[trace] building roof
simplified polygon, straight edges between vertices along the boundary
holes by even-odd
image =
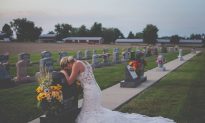
[[[188,40],[183,39],[179,40],[179,43],[203,43],[203,40]]]
[[[61,40],[64,40],[62,41],[71,40],[102,40],[104,38],[100,37],[68,37]]]
[[[160,43],[170,43],[170,39],[157,39],[157,42]]]
[[[40,38],[55,38],[56,36],[56,34],[43,34],[38,37]]]
[[[116,38],[115,43],[143,43],[143,39],[117,39]]]

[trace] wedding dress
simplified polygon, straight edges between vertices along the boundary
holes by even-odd
[[[107,109],[101,106],[101,91],[96,81],[92,70],[92,66],[87,62],[86,63],[82,62],[83,65],[84,63],[85,68],[84,72],[80,73],[80,74],[77,79],[80,81],[81,81],[81,85],[83,89],[83,102],[81,111],[76,120],[76,123],[174,123],[174,121],[166,118],[160,117],[149,117],[147,116],[134,113],[131,114],[114,111]]]

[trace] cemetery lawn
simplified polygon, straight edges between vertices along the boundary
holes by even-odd
[[[12,122],[18,123],[22,123],[30,121],[42,115],[42,113],[37,107],[36,95],[35,90],[37,86],[37,83],[27,83],[29,84],[24,84],[13,88],[5,89],[1,89],[0,92],[0,120],[4,123],[14,123]],[[122,80],[124,79],[124,64],[116,64],[114,65],[95,69],[94,73],[97,81],[102,90],[103,89],[104,89],[118,83]],[[151,69],[157,66],[155,62],[156,58],[156,56],[150,56],[152,57],[147,57],[146,60],[148,61],[148,65],[146,66],[146,70]],[[171,60],[176,59],[178,53],[169,53],[165,54],[167,61],[167,62]]]
[[[138,113],[150,116],[161,116],[173,119],[178,123],[205,123],[205,68],[205,50],[200,54],[199,54],[176,70],[169,74],[163,78],[157,83],[134,98],[116,110],[124,112]]]

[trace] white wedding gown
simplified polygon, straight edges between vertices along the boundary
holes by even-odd
[[[114,111],[107,109],[101,106],[101,91],[96,81],[92,70],[92,66],[89,63],[85,62],[87,63],[81,62],[83,63],[85,67],[85,71],[79,74],[81,75],[78,76],[78,80],[81,81],[81,85],[83,89],[83,103],[81,111],[76,120],[76,123],[174,123],[174,121],[166,118],[160,117],[150,117],[134,113],[131,114]]]

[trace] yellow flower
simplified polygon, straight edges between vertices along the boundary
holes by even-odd
[[[39,86],[36,90],[37,93],[39,93],[43,92],[43,88]]]
[[[47,96],[46,95],[45,93],[39,93],[37,97],[38,102],[39,101],[43,101],[41,100],[43,99]]]

